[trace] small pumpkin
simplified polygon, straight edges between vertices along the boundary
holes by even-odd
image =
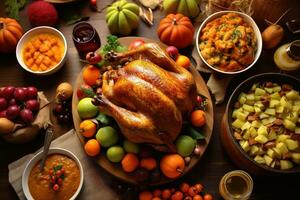
[[[181,49],[186,47],[192,44],[193,42],[193,38],[195,30],[194,26],[192,25],[191,20],[187,17],[181,14],[170,14],[161,20],[159,25],[157,31],[158,36],[162,42],[170,46],[174,46]]]
[[[106,9],[106,14],[105,18],[108,25],[109,31],[110,29],[111,34],[115,34],[128,35],[135,29],[138,27],[139,12],[139,8],[137,4],[133,3],[130,3],[125,0],[119,0],[114,3]]]
[[[14,19],[10,18],[0,18],[0,53],[9,53],[14,52],[17,44],[20,38],[22,37],[23,33],[23,29],[19,23]]]
[[[166,177],[171,178],[176,178],[182,175],[183,171],[185,167],[185,162],[183,158],[178,154],[170,154],[163,156],[160,162],[160,168],[162,172]]]
[[[163,3],[163,7],[167,14],[168,13],[179,13],[184,14],[184,15],[189,17],[194,18],[198,16],[200,12],[200,6],[201,0],[164,0]]]

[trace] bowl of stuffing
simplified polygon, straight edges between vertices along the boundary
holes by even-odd
[[[260,56],[262,49],[262,39],[260,31],[256,23],[249,15],[235,11],[220,11],[211,15],[205,20],[203,22],[199,28],[196,39],[196,44],[199,55],[205,64],[213,70],[223,74],[237,74],[246,71],[254,65]]]

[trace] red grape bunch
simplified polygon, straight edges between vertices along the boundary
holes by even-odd
[[[14,122],[18,122],[28,124],[32,122],[34,120],[35,116],[39,110],[40,106],[37,94],[38,90],[34,87],[20,87],[9,86],[5,87],[1,87],[0,90],[0,117],[9,119],[10,120]]]

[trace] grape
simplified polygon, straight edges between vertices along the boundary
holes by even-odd
[[[22,88],[16,88],[14,92],[14,96],[16,100],[22,101],[26,100],[26,96],[27,98],[26,93]]]
[[[34,117],[33,119],[33,114],[31,110],[24,108],[26,109],[23,109],[20,113],[21,120],[25,123],[29,123],[33,121]]]
[[[7,104],[8,104],[6,99],[1,97],[0,98],[0,111],[1,111],[7,108]]]
[[[63,116],[62,114],[58,116],[58,121],[61,123],[65,122],[64,121],[64,114]]]
[[[56,104],[53,110],[54,114],[57,115],[61,113],[62,113],[63,109],[62,105],[60,104]]]
[[[3,91],[3,95],[6,99],[10,99],[13,98],[14,93],[15,89],[15,87],[11,86],[7,86],[9,87],[5,87]]]
[[[37,97],[37,88],[33,87],[28,87],[27,90],[27,95],[28,99],[36,99]]]
[[[0,110],[0,115],[1,119],[2,117],[7,118],[6,111],[7,113],[7,110],[3,110],[1,112]]]
[[[38,111],[39,109],[39,102],[37,100],[31,99],[26,101],[26,106],[25,107],[30,110],[33,111]]]
[[[15,98],[13,98],[9,100],[8,104],[9,106],[16,105],[17,105],[17,102]]]
[[[8,119],[12,119],[11,120],[16,118],[16,116],[17,118],[20,112],[20,108],[16,105],[11,105],[13,106],[9,106],[7,109],[6,115]]]
[[[70,115],[69,114],[65,114],[64,117],[64,119],[63,119],[65,123],[68,123],[70,120]]]

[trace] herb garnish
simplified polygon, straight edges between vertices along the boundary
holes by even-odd
[[[5,6],[5,10],[9,17],[13,18],[18,20],[19,18],[19,11],[25,7],[25,5],[30,1],[28,0],[5,0],[4,4]]]

